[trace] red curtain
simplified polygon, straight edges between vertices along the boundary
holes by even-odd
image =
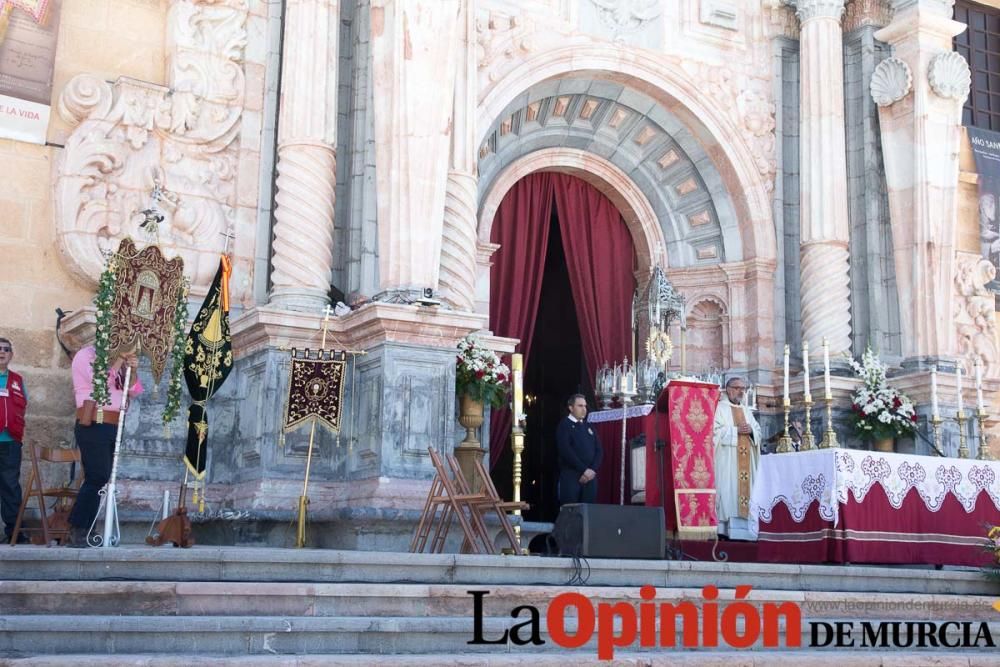
[[[519,348],[527,365],[540,297],[553,202],[554,173],[533,173],[518,181],[504,197],[497,212],[491,232],[491,242],[501,244],[493,257],[490,288],[490,324],[495,335],[520,339]],[[493,467],[509,444],[512,416],[508,407],[491,410],[490,441],[490,463]]]
[[[518,181],[501,203],[492,230],[491,241],[502,245],[493,258],[490,300],[490,323],[495,334],[521,339],[519,348],[527,365],[539,301],[553,200],[556,207],[587,367],[591,378],[603,362],[620,361],[630,350],[630,314],[634,283],[634,251],[630,234],[615,206],[593,186],[572,176],[554,173],[534,173]],[[610,503],[613,489],[618,488],[621,443],[601,441],[606,453],[599,474],[599,500]],[[495,465],[508,445],[511,422],[510,410],[499,409],[492,412],[490,435],[491,465]]]
[[[603,363],[619,361],[631,353],[631,305],[635,286],[633,268],[634,249],[630,233],[613,203],[593,186],[581,180],[565,174],[554,174],[556,207],[586,364],[591,379]],[[601,469],[598,473],[598,502],[617,502],[620,476],[621,449],[620,436],[612,442],[602,438],[604,453]]]

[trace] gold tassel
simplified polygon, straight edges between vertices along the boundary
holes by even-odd
[[[103,424],[104,420],[104,414],[103,407],[98,407],[96,412],[96,416],[95,420],[97,424]]]

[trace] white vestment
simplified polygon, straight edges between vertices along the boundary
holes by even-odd
[[[748,406],[738,406],[731,403],[724,395],[716,408],[713,430],[715,464],[716,500],[717,517],[719,522],[719,533],[735,537],[734,532],[744,533],[739,529],[746,526],[745,518],[741,518],[739,510],[739,476],[738,427],[733,416],[733,406],[742,409],[745,421],[752,429],[752,441],[749,451],[749,478],[746,485],[746,508],[749,503],[749,497],[760,456],[761,429]],[[738,536],[742,538],[748,536],[749,532]]]

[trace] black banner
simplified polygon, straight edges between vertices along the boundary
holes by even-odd
[[[321,350],[311,354],[311,350],[300,351],[293,349],[286,414],[283,429],[287,432],[307,420],[316,419],[333,432],[339,432],[340,428],[341,406],[344,388],[344,375],[346,354],[342,352]]]

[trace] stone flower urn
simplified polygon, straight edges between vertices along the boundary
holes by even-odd
[[[474,493],[480,489],[480,482],[475,471],[475,461],[482,458],[486,450],[481,447],[477,432],[484,422],[484,402],[463,394],[460,398],[459,424],[466,429],[465,439],[456,447],[455,454],[464,475]]]
[[[874,450],[882,452],[895,452],[895,439],[890,437],[891,438],[883,438],[874,441]]]

